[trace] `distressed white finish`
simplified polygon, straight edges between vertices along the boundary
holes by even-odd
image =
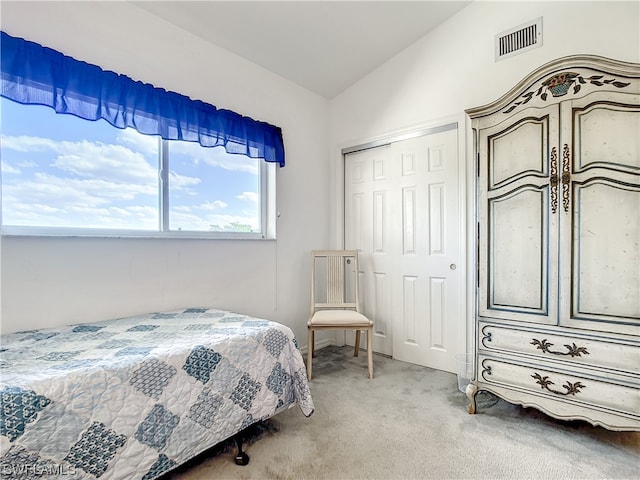
[[[640,400],[640,392],[635,386],[627,384],[624,376],[610,376],[605,379],[594,378],[590,372],[575,369],[569,372],[559,370],[557,366],[543,364],[532,366],[515,358],[492,358],[480,356],[478,374],[481,381],[492,387],[514,390],[510,395],[514,398],[525,399],[527,395],[535,397],[543,409],[560,418],[569,419],[581,419],[593,422],[593,417],[603,416],[609,423],[604,426],[620,427],[637,425],[637,411]],[[579,390],[575,395],[566,393],[572,384]],[[614,418],[611,412],[616,412],[618,418]],[[541,389],[541,383],[548,385]]]
[[[619,332],[638,334],[640,327],[640,87],[637,82],[617,92],[598,91],[583,98],[572,99],[561,104],[561,116],[567,119],[562,128],[562,141],[573,147],[569,213],[562,212],[560,230],[561,249],[572,254],[561,257],[561,292],[570,292],[572,302],[563,304],[560,321],[562,325],[599,330],[603,322],[611,322]]]
[[[572,56],[542,66],[495,103],[469,111],[477,141],[478,195],[478,293],[476,379],[466,391],[471,401],[470,412],[475,413],[475,393],[486,389],[512,402],[535,407],[560,419],[582,419],[614,430],[640,430],[640,66],[592,56]]]
[[[374,349],[400,360],[454,372],[454,355],[460,351],[458,330],[461,274],[457,267],[461,254],[457,132],[456,128],[445,131],[394,142],[389,146],[373,148],[345,155],[345,246],[360,251],[366,297],[362,309],[374,322]]]
[[[479,322],[479,340],[481,349],[497,353],[504,351],[529,357],[535,356],[542,360],[546,358],[562,358],[564,363],[568,362],[578,366],[591,366],[629,372],[635,374],[640,374],[640,365],[637,346],[625,342],[624,337],[620,339],[602,334],[586,333],[576,329],[569,331],[550,330],[544,327],[501,325],[489,322]],[[575,344],[577,349],[584,348],[590,353],[572,357],[570,352]],[[549,347],[545,349],[539,347],[543,343]]]
[[[480,256],[487,255],[486,261],[481,261],[479,272],[480,285],[488,286],[479,290],[479,313],[483,316],[551,324],[556,323],[557,297],[551,294],[557,287],[557,244],[544,234],[547,230],[557,228],[557,216],[549,216],[549,168],[548,153],[551,149],[550,139],[558,135],[558,106],[545,106],[541,109],[520,111],[509,117],[501,113],[497,122],[492,116],[478,132],[478,153],[480,157],[478,184],[479,193],[478,218],[480,225]]]

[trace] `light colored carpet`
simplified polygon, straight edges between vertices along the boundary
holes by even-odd
[[[512,405],[486,393],[478,394],[478,414],[469,416],[467,397],[457,389],[456,375],[374,355],[374,380],[367,379],[366,354],[354,359],[350,347],[328,347],[318,351],[314,363],[314,377],[310,384],[316,411],[307,419],[297,407],[283,412],[257,428],[244,447],[251,460],[247,467],[234,464],[235,444],[230,442],[220,446],[167,478],[173,480],[248,479],[329,479],[333,480],[370,479],[574,479],[640,479],[640,432],[614,432],[582,422],[564,422],[553,419],[536,410]]]

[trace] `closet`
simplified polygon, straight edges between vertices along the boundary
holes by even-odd
[[[560,58],[534,71],[505,95],[489,105],[467,110],[474,134],[476,170],[477,236],[477,300],[475,324],[475,379],[467,389],[471,413],[476,413],[476,392],[486,390],[510,402],[536,408],[558,419],[580,419],[615,430],[640,430],[640,65],[600,57],[582,55]]]
[[[385,145],[372,147],[359,146],[344,152],[344,248],[359,250],[360,286],[360,300],[363,311],[374,322],[373,351],[407,362],[453,372],[455,368],[455,354],[465,349],[465,322],[464,282],[465,274],[463,250],[462,209],[464,192],[460,181],[462,157],[458,153],[458,133],[457,122],[422,129],[385,141]],[[347,343],[352,344],[352,337],[347,335]]]

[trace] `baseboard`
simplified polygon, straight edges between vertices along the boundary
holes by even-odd
[[[336,345],[336,342],[331,339],[321,339],[323,340],[316,341],[315,344],[315,349],[316,351],[325,347],[333,345]],[[306,355],[308,351],[308,345],[306,345],[300,348],[300,352],[304,355]]]

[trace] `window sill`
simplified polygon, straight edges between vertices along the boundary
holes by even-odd
[[[119,230],[60,228],[51,227],[47,228],[19,227],[4,226],[1,233],[2,237],[43,237],[66,238],[123,238],[146,239],[170,239],[221,240],[275,240],[275,235],[266,236],[260,233],[242,232],[199,232],[191,231],[153,232],[129,230]]]

